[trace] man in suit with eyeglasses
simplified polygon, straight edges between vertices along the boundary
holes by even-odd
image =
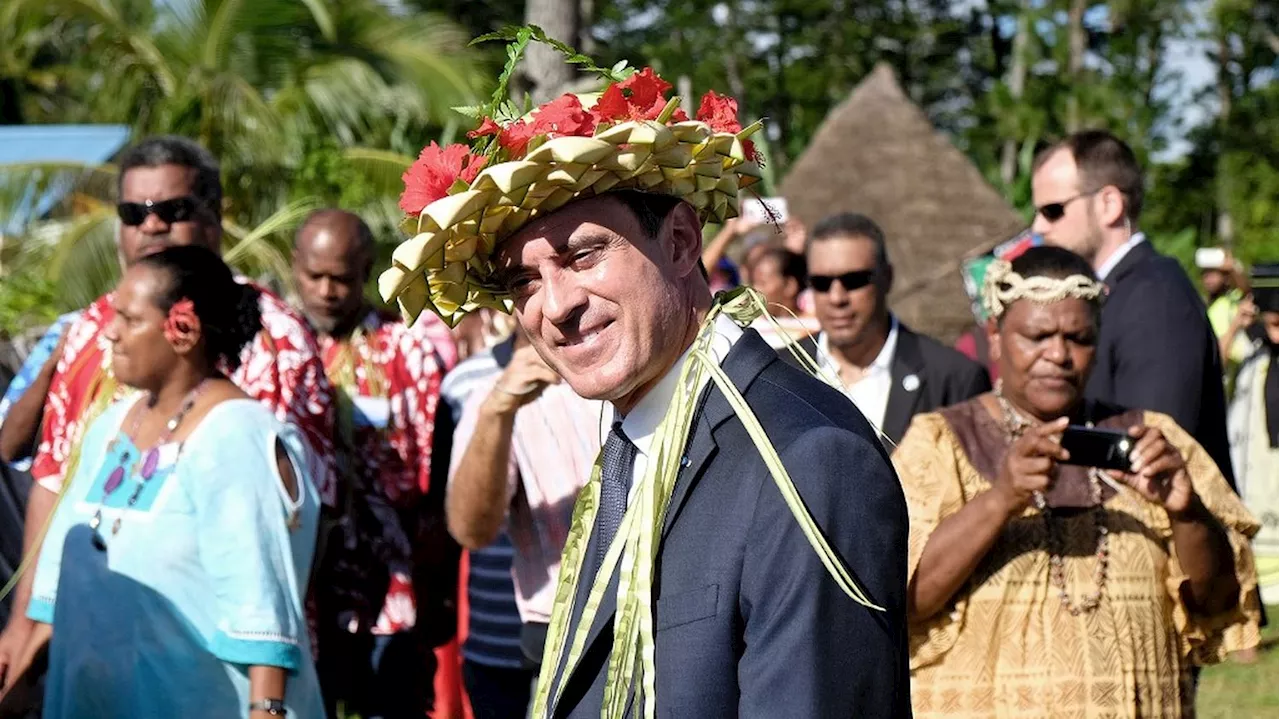
[[[1086,389],[1087,398],[1129,407],[1140,407],[1169,414],[1207,450],[1231,485],[1235,487],[1226,429],[1226,408],[1222,365],[1217,342],[1200,296],[1177,261],[1158,252],[1137,228],[1144,195],[1142,171],[1131,148],[1107,131],[1093,130],[1076,133],[1041,152],[1033,165],[1032,188],[1036,214],[1032,230],[1044,236],[1046,244],[1067,248],[1089,261],[1108,288],[1097,345],[1096,364]]]
[[[840,378],[845,393],[880,433],[890,451],[906,432],[913,415],[957,403],[992,389],[987,371],[957,351],[908,328],[890,312],[887,299],[893,280],[893,268],[889,262],[884,231],[871,219],[856,213],[839,213],[817,223],[806,240],[806,256],[816,315],[823,331],[799,344],[827,370]]]

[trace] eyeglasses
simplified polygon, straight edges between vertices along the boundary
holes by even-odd
[[[875,276],[875,270],[860,270],[842,274],[837,276],[809,275],[809,282],[813,289],[820,293],[825,293],[830,290],[834,282],[839,281],[842,287],[847,291],[853,291],[868,285],[872,282]]]
[[[202,206],[199,200],[191,196],[184,196],[156,202],[147,199],[144,203],[122,202],[117,204],[117,214],[122,223],[127,226],[137,226],[143,224],[150,214],[155,214],[163,223],[170,224],[193,220]]]
[[[1036,208],[1036,212],[1045,218],[1048,222],[1053,223],[1057,222],[1065,215],[1066,207],[1076,200],[1092,196],[1098,193],[1099,189],[1091,192],[1082,193],[1062,201],[1044,205]]]

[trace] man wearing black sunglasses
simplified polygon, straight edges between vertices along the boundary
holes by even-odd
[[[845,213],[829,217],[814,227],[807,241],[806,254],[816,313],[822,332],[799,344],[821,363],[838,374],[848,396],[871,423],[881,430],[891,449],[905,433],[913,415],[954,404],[991,390],[987,371],[958,352],[908,328],[889,312],[887,297],[892,285],[893,269],[888,260],[884,233],[876,223],[861,214]]]
[[[54,507],[82,430],[120,393],[111,371],[111,345],[103,331],[116,317],[112,294],[105,295],[80,311],[65,332],[54,369],[25,391],[38,402],[15,403],[5,425],[37,428],[19,442],[23,446],[37,445],[30,472],[35,482],[28,497],[25,520],[24,554],[30,556],[39,550],[40,533]],[[148,255],[173,246],[199,245],[220,253],[221,192],[219,164],[206,149],[186,138],[168,136],[147,138],[120,156],[118,251],[125,268]],[[263,330],[246,348],[239,368],[229,376],[242,390],[305,432],[320,461],[311,478],[328,506],[334,505],[332,438],[335,426],[333,391],[325,375],[314,336],[304,320],[270,292],[261,291],[259,305]],[[8,687],[16,678],[7,671],[34,624],[25,615],[31,589],[31,572],[23,575],[15,590],[12,611],[0,639],[0,686]]]
[[[1157,252],[1137,228],[1143,200],[1143,176],[1132,149],[1109,132],[1093,130],[1075,134],[1041,152],[1033,166],[1032,189],[1037,212],[1032,230],[1044,236],[1046,243],[1071,250],[1088,260],[1109,289],[1098,338],[1097,363],[1086,389],[1086,397],[1127,407],[1140,407],[1169,414],[1204,447],[1234,487],[1227,437],[1222,368],[1217,342],[1207,318],[1204,303],[1178,262]]]

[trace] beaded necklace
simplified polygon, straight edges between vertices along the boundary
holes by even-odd
[[[133,507],[139,499],[148,482],[155,474],[159,466],[160,449],[168,443],[174,432],[189,413],[208,382],[208,379],[202,381],[187,394],[179,410],[168,422],[154,445],[143,454],[143,460],[134,489],[127,501],[127,507]],[[133,473],[126,468],[131,458],[130,450],[121,451],[117,465],[109,475],[104,485],[102,500],[89,525],[91,529],[97,530],[102,520],[102,507],[110,496],[122,486],[125,479]],[[127,431],[120,431],[108,446],[108,453],[112,452],[123,439],[135,436],[146,411],[138,412]],[[123,513],[113,521],[111,531],[112,537],[118,533],[122,523]]]
[[[1064,544],[1058,523],[1054,521],[1053,513],[1041,491],[1033,492],[1033,502],[1045,520],[1050,569],[1050,581],[1058,590],[1062,606],[1074,616],[1095,611],[1100,604],[1108,575],[1109,553],[1109,532],[1106,526],[1106,511],[1103,506],[1100,470],[1090,467],[1088,473],[1093,504],[1092,509],[1097,536],[1095,556],[1097,560],[1094,574],[1095,590],[1083,596],[1079,603],[1072,600],[1067,587],[1065,565],[1062,548]],[[1010,444],[1034,424],[1014,408],[998,388],[994,393],[1002,412],[1006,431]]]

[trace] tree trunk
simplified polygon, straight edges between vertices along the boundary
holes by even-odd
[[[1031,27],[1030,18],[1030,8],[1021,2],[1018,7],[1017,28],[1013,43],[1012,56],[1008,79],[1008,84],[1014,107],[1018,107],[1024,95],[1027,70],[1027,49]],[[1019,144],[1021,137],[1007,137],[1003,144],[1001,156],[1000,177],[1006,187],[1011,186],[1016,176]]]
[[[1086,35],[1083,20],[1088,0],[1071,0],[1068,16],[1068,43],[1069,47],[1068,74],[1072,87],[1068,98],[1067,119],[1067,132],[1077,132],[1081,126],[1081,113],[1079,99],[1086,42]]]
[[[1218,40],[1218,63],[1216,83],[1220,109],[1217,125],[1220,140],[1226,137],[1234,98],[1230,66],[1232,57],[1229,37],[1224,29],[1220,28]],[[1217,207],[1216,232],[1218,241],[1229,248],[1234,238],[1234,231],[1232,219],[1228,209],[1230,193],[1230,180],[1225,171],[1226,164],[1220,154],[1217,162],[1215,182],[1216,203]]]
[[[532,43],[527,50],[524,61],[524,74],[529,81],[530,93],[535,104],[547,102],[563,92],[574,78],[574,68],[566,63],[559,52],[542,44]],[[541,27],[549,37],[571,44],[579,42],[580,8],[579,0],[527,0],[525,18],[527,23]]]

